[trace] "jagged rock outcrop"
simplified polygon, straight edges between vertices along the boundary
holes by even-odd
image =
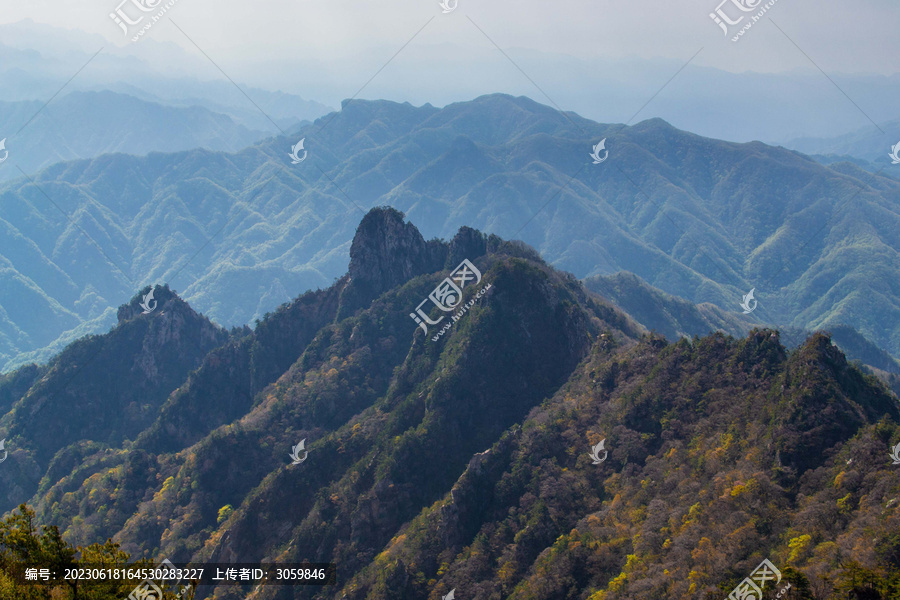
[[[138,292],[127,304],[120,306],[117,312],[117,322],[120,323],[130,320],[143,314],[152,314],[157,311],[163,312],[168,304],[174,300],[179,299],[176,293],[169,288],[168,284],[161,286],[147,286]],[[182,301],[185,306],[187,305]]]
[[[457,266],[462,260],[467,259],[473,261],[487,253],[487,236],[479,231],[463,225],[459,230],[449,244],[449,255],[445,264],[445,268],[451,269]]]
[[[426,241],[414,225],[406,221],[403,213],[390,207],[380,207],[371,210],[362,220],[354,237],[350,252],[349,278],[341,296],[341,307],[338,318],[344,318],[363,307],[386,291],[401,285],[415,277],[444,269],[451,269],[464,259],[475,260],[487,253],[488,239],[482,232],[463,226],[449,244],[440,240]]]
[[[163,288],[153,289],[162,303],[145,316],[146,290],[121,311],[122,320],[110,334],[80,340],[61,355],[1,425],[14,424],[14,453],[0,471],[1,488],[19,495],[44,472],[46,480],[35,497],[41,524],[59,524],[73,544],[115,538],[132,557],[202,562],[335,562],[341,570],[337,587],[275,586],[217,591],[217,597],[268,600],[436,598],[454,589],[467,598],[586,598],[604,590],[605,598],[694,598],[701,592],[731,589],[765,554],[785,565],[798,546],[786,531],[807,531],[828,546],[855,549],[881,544],[879,552],[894,552],[897,510],[883,517],[898,488],[885,451],[899,440],[897,401],[843,357],[827,336],[816,336],[795,352],[786,351],[774,330],[757,330],[739,341],[720,335],[668,344],[661,336],[645,335],[633,321],[603,298],[590,294],[575,277],[548,266],[528,247],[463,227],[450,242],[428,241],[396,210],[372,210],[357,232],[350,273],[326,290],[308,292],[206,354],[173,394],[161,395],[181,351],[192,327],[214,327]],[[479,268],[485,283],[463,289],[465,311],[438,336],[411,323],[408,312],[465,257]],[[120,436],[147,416],[158,415],[133,446]],[[78,421],[88,410],[119,437],[98,438],[92,424]],[[49,427],[25,429],[26,417],[58,411]],[[594,463],[587,451],[603,438],[609,459]],[[303,439],[309,456],[297,464],[288,451]],[[817,570],[838,562],[808,552]],[[37,459],[56,445],[63,444],[48,466]],[[698,574],[698,590],[689,589],[691,572]],[[73,431],[88,443],[67,441]]]
[[[387,290],[402,284],[415,276],[439,270],[443,265],[447,251],[444,244],[428,244],[413,224],[405,221],[405,215],[396,209],[385,207],[371,210],[362,220],[353,239],[350,254],[349,275],[354,286],[363,294],[373,298]]]
[[[223,344],[228,338],[227,332],[195,312],[168,287],[156,286],[153,290],[155,303],[146,302],[153,309],[144,315],[140,304],[151,291],[147,288],[118,310],[119,322],[108,334],[84,338],[70,345],[48,365],[43,375],[15,403],[12,408],[0,421],[0,427],[19,454],[17,463],[27,466],[0,493],[0,506],[7,510],[30,498],[54,456],[71,444],[94,442],[116,446],[127,439],[133,439],[151,424],[171,392],[180,386],[211,350]]]

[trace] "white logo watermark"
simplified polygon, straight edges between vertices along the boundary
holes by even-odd
[[[591,448],[590,456],[593,460],[594,465],[600,464],[605,461],[608,455],[608,451],[604,449],[605,441],[605,437],[597,444]],[[602,451],[603,453],[602,459],[598,454]]]
[[[888,155],[892,160],[892,164],[900,164],[900,141],[894,146],[892,148],[892,152]],[[2,142],[0,142],[0,147],[2,147]]]
[[[0,449],[3,453],[2,459],[1,457],[0,459],[0,463],[4,462],[7,459],[8,453],[5,448],[5,439],[1,440],[0,441]]]
[[[743,309],[743,314],[749,314],[755,310],[758,306],[758,302],[754,298],[755,287],[749,293],[743,296],[743,300],[740,305]],[[752,307],[750,303],[751,303],[752,301]]]
[[[900,465],[900,443],[893,447],[890,456],[893,460],[893,465]]]
[[[175,5],[178,0],[170,0],[163,6],[159,8],[163,0],[122,0],[113,12],[108,15],[122,30],[126,37],[130,35],[132,28],[141,24],[147,16],[150,20],[132,37],[132,42],[136,41],[148,31],[169,9]],[[140,12],[129,14],[122,8],[129,3]],[[146,14],[156,11],[154,15]],[[132,15],[138,17],[133,20]]]
[[[10,153],[6,149],[5,144],[7,138],[3,138],[0,142],[0,150],[3,154],[1,159],[0,157],[0,164],[6,161]],[[897,145],[900,146],[900,144]]]
[[[729,34],[730,27],[740,25],[744,20],[746,16],[750,16],[750,21],[745,24],[731,39],[732,42],[737,42],[743,34],[762,18],[762,17],[778,0],[771,0],[760,8],[761,0],[722,0],[713,13],[710,13],[710,17],[723,31],[726,38]],[[738,18],[732,19],[729,15],[722,7],[730,3],[740,12],[731,12]],[[740,13],[750,13],[756,11],[760,9],[755,15],[743,15]]]
[[[298,164],[304,161],[307,157],[308,152],[304,148],[305,138],[302,138],[296,145],[292,146],[291,152],[289,155],[292,159],[292,164]],[[302,157],[299,156],[299,152],[300,152],[302,149],[303,153]]]
[[[457,309],[462,301],[463,289],[474,279],[471,285],[477,285],[482,279],[481,273],[468,259],[464,259],[453,272],[438,285],[416,308],[416,313],[410,313],[410,317],[428,334],[428,325],[438,325],[446,316],[442,316],[436,320],[431,320],[421,307],[429,300],[444,312],[451,312]],[[450,319],[432,340],[436,341],[476,303],[491,287],[489,283],[471,300],[456,313]]]
[[[775,580],[775,585],[780,583],[782,576],[780,572],[768,559],[764,559],[758,566],[750,576],[746,578],[732,590],[728,597],[729,600],[762,600],[762,591],[767,581]],[[780,598],[790,587],[789,582],[786,587],[780,591],[777,597]]]
[[[443,596],[442,595],[442,600],[454,600],[455,598],[455,588],[453,588],[449,593]]]
[[[458,6],[458,0],[438,0],[444,14],[452,13]]]
[[[292,464],[295,465],[300,464],[305,461],[308,456],[308,451],[305,450],[305,443],[306,439],[304,438],[301,442],[296,445],[292,447],[292,451],[289,455],[293,461]],[[304,452],[302,458],[300,456],[300,452]]]
[[[128,596],[128,600],[162,600],[163,596],[162,590],[154,581],[147,579],[140,583]],[[165,558],[156,568],[154,571],[171,570],[175,570],[175,565]]]
[[[151,288],[150,292],[143,297],[143,301],[140,303],[140,306],[143,310],[144,315],[152,313],[156,309],[157,305],[157,301],[153,297],[154,293],[154,289]],[[152,305],[150,304],[152,301]]]
[[[593,150],[590,154],[591,158],[594,160],[593,164],[600,164],[606,160],[607,160],[609,153],[605,148],[606,137],[597,144],[593,146]],[[599,156],[600,151],[604,151],[605,153],[601,159],[600,154]]]

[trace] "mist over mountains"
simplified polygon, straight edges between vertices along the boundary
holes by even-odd
[[[51,346],[53,352],[85,330],[98,331],[112,324],[113,307],[142,285],[165,281],[194,307],[225,327],[248,324],[304,290],[324,287],[346,270],[353,221],[371,207],[384,204],[399,208],[416,221],[426,238],[448,238],[463,224],[533,245],[549,263],[580,278],[629,271],[658,289],[696,303],[711,303],[728,312],[739,312],[740,298],[753,288],[760,303],[754,321],[808,330],[848,325],[894,356],[900,355],[900,290],[896,279],[899,182],[841,162],[826,167],[796,152],[755,143],[737,144],[695,136],[655,118],[630,127],[597,123],[520,98],[494,94],[443,108],[358,100],[300,130],[293,138],[272,138],[234,154],[201,150],[136,157],[117,154],[53,165],[33,178],[8,183],[0,196],[4,244],[2,348],[8,367],[36,358],[22,354]],[[310,156],[298,165],[290,165],[289,149],[302,137]],[[603,137],[610,155],[604,164],[593,165],[589,151]]]
[[[683,3],[395,1],[389,3],[126,0],[80,3],[6,3],[0,17],[0,600],[900,600],[900,123],[895,43],[900,4],[707,0]]]
[[[871,126],[840,135],[817,138],[809,137],[790,140],[786,145],[801,152],[814,155],[851,156],[873,162],[879,166],[884,167],[892,164],[892,160],[889,155],[891,149],[897,142],[889,140],[900,140],[900,119],[881,124],[880,130]],[[890,141],[885,148],[885,140]]]
[[[115,152],[142,154],[153,151],[174,151],[198,148],[237,151],[266,136],[293,129],[333,110],[323,104],[275,89],[260,89],[247,85],[240,89],[217,73],[212,81],[206,68],[209,63],[188,54],[173,44],[150,41],[137,47],[112,47],[105,38],[76,30],[57,28],[28,19],[17,23],[0,25],[0,139],[7,138],[7,146],[28,174],[55,162]],[[0,180],[19,176],[19,171],[7,167],[0,169]]]
[[[114,153],[145,155],[151,152],[171,152],[204,148],[212,150],[236,152],[270,135],[265,132],[247,129],[225,114],[215,113],[201,106],[174,107],[148,102],[127,95],[105,91],[101,92],[74,92],[59,99],[49,107],[38,101],[0,102],[0,131],[13,132],[21,129],[22,133],[8,139],[5,145],[13,159],[0,170],[0,181],[21,178],[23,172],[30,174],[59,162]]]
[[[398,50],[394,44],[370,48],[364,53],[332,58],[328,53],[282,54],[259,61],[214,59],[247,95],[242,93],[190,43],[188,51],[175,43],[148,38],[121,48],[102,36],[25,20],[0,26],[0,86],[5,101],[30,100],[45,102],[99,51],[84,70],[66,86],[67,90],[94,91],[109,90],[164,104],[197,105],[229,115],[246,128],[277,133],[269,117],[286,132],[290,124],[322,116],[369,81],[361,97],[444,106],[495,92],[527,96],[568,109],[597,122],[623,122],[648,116],[634,113],[677,72],[683,71],[654,102],[652,114],[682,129],[709,137],[740,142],[759,140],[810,152],[791,143],[798,138],[833,138],[871,126],[869,118],[880,124],[898,119],[894,106],[900,75],[829,72],[833,84],[811,65],[786,72],[731,72],[687,63],[696,49],[665,58],[597,58],[518,47],[506,48],[507,59],[472,28],[475,38],[418,39],[414,52],[401,55],[402,68],[384,70],[373,81],[369,78]],[[552,102],[510,63],[510,59],[551,94]],[[102,8],[96,20],[119,33]],[[878,141],[878,147],[898,142],[884,135]],[[836,86],[852,92],[853,103],[849,101]],[[701,8],[696,15],[706,21],[708,8]],[[790,98],[792,102],[773,102],[773,98]]]

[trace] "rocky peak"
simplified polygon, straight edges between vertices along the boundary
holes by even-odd
[[[341,306],[338,317],[343,318],[363,307],[386,291],[402,285],[418,276],[456,267],[464,259],[474,260],[487,254],[487,237],[479,231],[468,227],[462,227],[450,243],[435,239],[426,241],[414,225],[406,221],[404,213],[390,207],[379,207],[371,210],[362,220],[354,237],[350,250],[349,283],[342,293]]]
[[[364,217],[357,230],[351,246],[349,272],[353,284],[372,299],[385,291],[402,284],[414,277],[441,269],[446,255],[446,246],[427,243],[414,225],[405,221],[405,214],[395,209],[387,207],[374,208]]]
[[[166,304],[173,300],[180,300],[176,293],[168,288],[168,284],[161,286],[147,286],[141,290],[126,304],[119,307],[117,314],[118,323],[130,320],[147,312],[152,312],[163,309]]]
[[[451,241],[449,247],[449,254],[445,268],[455,268],[462,260],[467,259],[473,261],[487,253],[487,240],[486,235],[477,230],[464,226],[459,229],[457,233]]]

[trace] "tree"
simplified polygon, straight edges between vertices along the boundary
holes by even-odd
[[[35,524],[35,512],[24,504],[0,521],[0,598],[22,600],[120,600],[127,597],[138,583],[123,577],[118,579],[63,579],[67,569],[85,568],[110,570],[115,569],[152,567],[152,562],[146,561],[129,564],[130,555],[121,550],[119,545],[109,540],[102,544],[95,544],[82,548],[75,548],[65,541],[56,526],[43,526],[39,532]],[[47,582],[32,583],[24,581],[25,569],[47,569],[57,577]],[[195,589],[193,583],[187,593],[181,595],[179,600],[192,600]],[[162,599],[173,600],[179,597],[175,590],[166,590]]]

